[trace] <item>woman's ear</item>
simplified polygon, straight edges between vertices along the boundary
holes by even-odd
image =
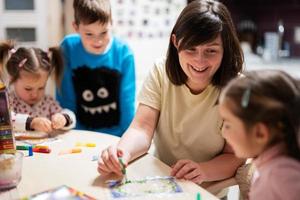
[[[80,31],[79,30],[79,25],[76,24],[74,20],[72,23],[72,25],[73,27],[76,32]]]
[[[266,146],[269,142],[271,137],[270,132],[270,130],[266,124],[260,122],[255,125],[255,129],[253,135],[254,133],[254,138],[257,144],[262,146]]]
[[[177,41],[176,36],[175,34],[172,34],[171,37],[172,42],[176,49],[178,50],[178,45]]]

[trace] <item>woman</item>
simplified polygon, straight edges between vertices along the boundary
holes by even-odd
[[[242,68],[243,57],[230,14],[224,5],[220,2],[208,0],[202,0],[193,2],[187,5],[180,15],[172,31],[166,60],[156,63],[145,82],[139,96],[139,105],[134,119],[117,146],[112,146],[104,150],[99,159],[98,170],[101,174],[114,173],[121,174],[121,166],[117,157],[122,157],[125,164],[148,151],[153,137],[156,148],[156,155],[161,160],[172,167],[171,175],[177,178],[183,178],[199,184],[203,182],[215,181],[225,179],[234,175],[236,170],[244,161],[235,157],[231,149],[221,135],[222,120],[218,113],[217,99],[223,86],[230,80],[238,75]]]

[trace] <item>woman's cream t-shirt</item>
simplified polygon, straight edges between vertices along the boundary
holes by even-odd
[[[154,138],[155,147],[157,157],[168,165],[173,165],[180,159],[190,159],[196,162],[208,161],[221,153],[225,142],[220,133],[222,124],[222,120],[219,115],[216,103],[220,92],[218,88],[210,85],[201,93],[197,95],[192,94],[186,85],[177,86],[171,83],[167,76],[165,69],[165,61],[156,63],[156,64],[145,81],[138,98],[139,103],[142,103],[160,111],[159,119]]]

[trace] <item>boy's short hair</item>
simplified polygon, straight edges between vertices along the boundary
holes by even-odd
[[[102,24],[105,24],[109,22],[111,23],[112,22],[111,9],[110,1],[108,0],[74,0],[73,4],[74,12],[75,23],[78,25],[81,23],[86,24],[90,24],[95,22],[98,21]]]

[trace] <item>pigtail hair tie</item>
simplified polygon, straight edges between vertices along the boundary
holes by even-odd
[[[8,58],[10,58],[16,51],[17,50],[13,48],[9,50],[8,53]]]
[[[23,67],[27,60],[27,58],[24,58],[19,64],[18,66],[21,68],[22,67]]]
[[[243,108],[247,108],[249,104],[251,92],[251,87],[248,87],[244,92],[242,96],[241,103],[241,105]]]
[[[14,48],[10,49],[9,52],[10,54],[14,54],[16,51],[16,49]]]

